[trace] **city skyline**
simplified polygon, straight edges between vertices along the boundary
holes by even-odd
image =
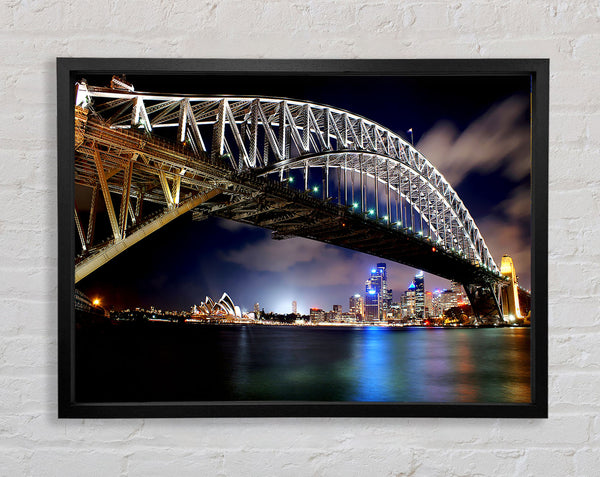
[[[232,92],[300,98],[344,108],[378,122],[408,137],[406,131],[412,128],[415,144],[448,179],[463,201],[478,225],[497,264],[505,252],[513,256],[522,286],[529,288],[530,245],[529,228],[529,79],[525,77],[475,78],[377,78],[379,88],[364,88],[372,79],[346,77],[341,85],[337,78],[325,77],[309,84],[289,78],[284,81],[258,78],[239,84],[233,80],[204,78],[201,85],[156,78],[128,77],[138,91]],[[154,305],[169,309],[226,291],[250,312],[255,302],[270,303],[275,312],[289,312],[291,300],[297,300],[301,312],[333,303],[345,304],[352,293],[362,293],[361,279],[355,280],[365,269],[381,261],[376,257],[301,238],[272,240],[270,231],[217,218],[195,223],[188,213],[151,235],[77,284],[89,296],[102,296],[105,302],[118,307]],[[415,274],[415,269],[387,261],[391,289],[403,290]],[[450,281],[431,275],[432,288],[448,288]],[[349,284],[356,288],[348,293]]]
[[[374,275],[382,268],[386,271],[387,263],[380,262],[370,269],[370,275],[366,282],[367,290],[362,293],[357,293],[349,295],[345,302],[334,302],[319,306],[307,306],[307,312],[298,311],[298,298],[293,299],[289,304],[289,310],[275,310],[263,302],[255,301],[251,307],[238,307],[242,313],[261,313],[294,314],[308,316],[311,310],[316,309],[327,311],[337,311],[345,313],[353,313],[352,299],[356,299],[356,307],[360,299],[362,312],[357,314],[363,315],[367,320],[374,319],[374,316],[369,316],[365,313],[366,303],[369,296],[369,284]],[[389,301],[384,309],[388,310],[390,306],[399,304],[405,296],[407,291],[413,290],[417,287],[416,282],[420,282],[422,296],[423,300],[425,294],[441,293],[451,291],[456,291],[454,282],[446,281],[451,284],[447,289],[438,287],[429,289],[425,286],[425,272],[417,271],[408,285],[404,288],[398,288],[395,295],[391,295],[393,289],[388,289],[389,295],[379,296],[379,292],[375,293],[376,298],[382,298]],[[184,304],[166,311],[184,311],[189,308],[193,311],[205,305],[204,300],[215,300],[209,294],[206,297],[187,306]],[[89,297],[96,305],[105,305],[99,296]],[[131,304],[124,309],[145,308],[137,304]],[[225,290],[220,296],[226,296],[228,300],[238,303],[229,297],[229,293]],[[162,310],[154,304],[148,304],[149,309]],[[423,313],[426,302],[422,301],[420,312]],[[431,278],[439,278],[431,274]],[[345,307],[344,303],[348,303]]]

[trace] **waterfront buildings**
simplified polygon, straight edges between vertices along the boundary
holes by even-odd
[[[332,321],[341,321],[342,319],[342,305],[333,305],[332,315]]]
[[[413,280],[401,298],[400,305],[400,312],[403,318],[420,321],[427,319],[427,311],[431,312],[433,305],[433,296],[431,292],[425,292],[424,274],[421,270],[415,276]]]
[[[453,281],[450,289],[442,290],[438,289],[434,290],[432,300],[432,307],[431,316],[436,317],[440,317],[449,309],[470,304],[461,284]]]
[[[457,304],[458,306],[469,303],[465,292],[463,286],[459,283],[455,281],[451,281],[451,290],[456,296]]]
[[[378,321],[384,319],[387,315],[387,310],[390,308],[392,300],[392,290],[388,289],[387,282],[386,263],[378,263],[376,267],[372,269],[369,277],[365,283],[365,288],[366,292],[364,304],[365,310],[365,318],[370,321]]]
[[[359,294],[355,294],[349,298],[349,312],[353,314],[361,319],[363,318],[365,313],[364,308],[364,298]]]
[[[408,288],[404,293],[402,297],[401,304],[401,308],[403,317],[411,318],[415,316],[415,302],[416,304],[415,290],[416,286],[412,281]]]
[[[318,323],[324,321],[325,321],[326,315],[325,311],[323,309],[315,308],[311,308],[310,311],[310,322],[313,323]]]

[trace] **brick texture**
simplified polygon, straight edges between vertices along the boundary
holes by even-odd
[[[0,211],[0,476],[252,475],[321,476],[347,475],[426,476],[600,475],[600,352],[600,251],[598,247],[600,200],[600,7],[597,0],[463,1],[307,0],[98,1],[94,2],[3,0],[0,5],[0,199],[4,205]],[[551,59],[549,318],[550,419],[542,421],[518,420],[358,419],[85,420],[59,421],[56,417],[56,114],[55,57],[60,56],[116,56],[142,57],[355,58],[442,58],[547,57]]]

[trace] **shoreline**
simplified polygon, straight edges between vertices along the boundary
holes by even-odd
[[[183,326],[187,325],[194,326],[229,326],[242,325],[254,327],[267,326],[293,327],[304,328],[375,328],[398,329],[468,329],[493,328],[530,328],[530,325],[499,324],[463,325],[429,325],[377,323],[375,322],[363,323],[288,323],[261,321],[259,322],[251,321],[229,321],[189,320],[181,322],[159,319],[150,319],[145,321],[123,320],[110,320],[114,324],[156,324],[163,323]]]

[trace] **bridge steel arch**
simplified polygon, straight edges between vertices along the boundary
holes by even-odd
[[[114,236],[99,247],[92,247],[94,211],[92,203],[86,236],[76,208],[75,219],[83,251],[76,268],[93,262],[99,248],[105,252],[124,240],[129,228],[142,228],[139,211],[144,200],[160,204],[175,217],[184,202],[190,208],[190,200],[195,199],[193,205],[197,219],[212,213],[244,222],[256,212],[247,205],[261,193],[232,177],[250,172],[253,178],[273,180],[312,199],[318,197],[325,204],[333,204],[381,228],[397,230],[471,265],[490,284],[486,300],[499,308],[494,288],[505,281],[472,217],[456,192],[437,169],[415,148],[396,133],[364,117],[325,105],[282,98],[231,96],[202,96],[137,92],[132,86],[114,76],[110,87],[97,87],[77,82],[76,159],[76,181],[92,189],[92,200],[96,200],[101,191],[108,210],[114,194],[121,195],[120,213],[108,211]],[[277,219],[279,238],[296,234],[297,224],[286,229],[286,222],[309,213],[291,209],[287,203],[287,212]],[[224,193],[229,199],[217,204],[211,200],[217,193]],[[214,172],[206,163],[227,169],[230,173]],[[470,296],[481,292],[481,283],[470,294],[469,283],[463,283]],[[316,179],[320,185],[316,192],[312,185]],[[236,214],[226,214],[237,206]]]

